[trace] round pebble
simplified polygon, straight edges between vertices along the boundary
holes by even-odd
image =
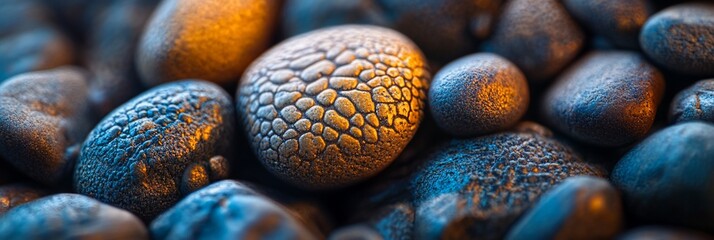
[[[652,14],[653,6],[646,0],[564,0],[563,4],[572,15],[580,22],[595,33],[603,36],[617,47],[632,49],[639,49],[639,34],[641,29],[648,17]]]
[[[408,39],[395,31],[375,26],[345,25],[315,31],[291,38],[272,48],[252,64],[242,79],[237,94],[237,107],[249,139],[260,161],[275,175],[302,188],[313,189],[325,189],[342,187],[370,177],[388,166],[405,147],[417,130],[424,112],[426,95],[430,75],[426,69],[424,57],[416,46]]]
[[[249,187],[239,182],[231,180],[224,180],[208,186],[188,196],[159,217],[152,223],[150,228],[153,239],[251,239],[257,237],[261,239],[317,239],[288,209],[258,193]]]
[[[697,82],[691,86],[683,90],[676,95],[672,101],[669,113],[669,119],[674,122],[695,121],[705,121],[714,123],[714,79],[705,79]]]
[[[526,215],[522,217],[511,229],[505,239],[613,239],[622,227],[624,221],[620,196],[615,188],[605,179],[587,176],[575,176],[567,179],[544,194]]]
[[[137,67],[144,83],[151,86],[186,78],[197,78],[223,85],[233,85],[250,63],[264,51],[269,45],[278,13],[279,2],[271,0],[248,0],[234,1],[212,0],[165,0],[158,6],[146,27],[138,48]]]
[[[557,79],[547,92],[543,100],[542,111],[546,120],[554,127],[572,137],[587,143],[600,146],[622,146],[644,137],[648,132],[654,120],[657,109],[663,95],[665,83],[662,74],[637,53],[629,52],[609,51],[611,52],[594,52],[587,55],[573,65]]]
[[[525,74],[530,82],[541,82],[554,76],[574,59],[584,45],[585,35],[558,0],[552,0],[533,1],[529,0],[508,0],[505,5],[491,37],[492,51],[506,58],[516,64]]]
[[[690,75],[714,76],[714,3],[683,3],[664,9],[649,18],[642,29],[640,36],[640,43],[643,51],[656,62],[671,70]]]
[[[225,178],[229,172],[231,144],[234,137],[235,114],[229,95],[217,85],[205,81],[187,80],[162,85],[149,90],[121,106],[103,119],[92,131],[84,142],[75,172],[74,186],[77,192],[130,211],[146,221],[171,207],[184,196],[218,179]]]
[[[436,74],[429,90],[429,107],[437,125],[450,134],[458,136],[475,136],[508,128],[515,124],[525,113],[528,107],[529,99],[528,85],[524,75],[515,65],[500,56],[488,53],[480,53],[463,57],[447,65]]]
[[[149,239],[147,229],[137,217],[128,212],[102,203],[82,195],[74,194],[56,194],[24,204],[12,209],[0,217],[0,239],[12,240],[17,239],[90,239]]]
[[[29,202],[42,197],[48,194],[47,190],[28,184],[17,183],[13,184],[9,184],[0,186],[0,216],[1,216],[11,209],[18,206]]]
[[[3,136],[0,140],[0,154],[5,160],[26,175],[39,182],[48,185],[55,186],[70,182],[72,174],[72,169],[81,144],[90,129],[89,112],[89,107],[87,103],[87,80],[84,72],[79,69],[70,67],[64,67],[55,69],[28,73],[19,75],[4,82],[0,85],[0,131]]]
[[[415,239],[496,239],[503,238],[510,225],[516,221],[519,216],[532,206],[541,195],[556,184],[571,176],[582,175],[603,175],[602,170],[586,163],[570,149],[553,139],[530,132],[505,132],[477,138],[453,140],[440,148],[428,158],[423,167],[414,173],[411,189],[416,209],[415,218]]]
[[[712,157],[714,153],[714,125],[701,122],[687,122],[668,127],[652,135],[630,150],[617,164],[612,173],[611,179],[615,186],[622,191],[627,209],[634,217],[649,222],[669,224],[705,229],[714,229],[714,205],[710,204],[714,201],[714,162]]]

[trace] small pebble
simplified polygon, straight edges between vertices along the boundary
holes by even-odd
[[[623,194],[627,211],[636,218],[647,222],[667,224],[710,230],[714,229],[714,205],[710,204],[714,201],[714,161],[714,125],[702,122],[685,122],[666,128],[655,133],[644,140],[627,153],[617,164],[612,173],[611,179],[613,183]]]
[[[475,136],[506,129],[514,125],[526,112],[529,102],[528,84],[522,72],[513,64],[500,56],[488,53],[480,53],[463,57],[447,65],[436,74],[429,90],[429,105],[432,115],[439,126],[450,134],[458,136]]]
[[[153,240],[172,239],[177,240],[186,239],[317,239],[295,216],[292,212],[279,204],[258,193],[249,187],[239,182],[231,180],[225,180],[210,185],[196,192],[189,195],[154,221],[150,228]]]
[[[574,59],[584,45],[585,35],[558,0],[543,0],[539,1],[525,0],[508,0],[503,8],[500,18],[497,22],[490,40],[492,46],[490,50],[504,57],[514,63],[523,71],[530,82],[539,83],[554,76]]]
[[[705,121],[714,123],[714,79],[707,79],[699,81],[678,93],[674,98],[671,105],[669,113],[669,119],[673,122],[696,121]]]
[[[507,239],[613,239],[622,227],[624,221],[620,196],[615,188],[605,179],[587,176],[575,176],[567,179],[544,194],[526,215],[521,217],[519,221],[512,227],[506,238]]]
[[[654,7],[650,4],[648,0],[564,0],[563,4],[572,15],[576,19],[589,29],[595,33],[606,37],[609,41],[618,47],[632,49],[639,49],[639,38],[640,30],[649,16],[652,14]]]
[[[101,121],[91,132],[82,146],[80,157],[75,170],[74,187],[78,193],[88,195],[101,201],[130,211],[147,222],[172,206],[184,196],[216,180],[227,177],[230,171],[231,147],[234,137],[235,112],[228,94],[216,84],[198,80],[187,80],[162,85],[151,89],[119,107]]]
[[[17,239],[129,239],[149,239],[148,231],[141,221],[135,216],[128,212],[99,202],[86,196],[75,194],[56,194],[24,204],[12,209],[0,217],[0,239],[12,240]]]
[[[572,137],[584,142],[595,145],[612,147],[626,145],[646,136],[654,121],[656,112],[664,92],[665,83],[662,74],[637,53],[629,52],[609,51],[611,52],[594,52],[587,55],[566,70],[547,91],[542,104],[542,112],[546,120],[554,127]]]
[[[657,13],[648,19],[643,28],[639,39],[643,51],[656,62],[666,68],[683,74],[709,77],[714,76],[714,4],[710,2],[684,3],[669,7]]]
[[[42,197],[48,194],[48,191],[36,186],[29,184],[16,183],[14,184],[9,184],[0,186],[0,216],[1,216],[11,209],[18,206]]]
[[[85,72],[77,68],[68,67],[22,74],[3,82],[0,86],[0,131],[3,136],[0,140],[0,154],[5,160],[26,175],[39,182],[51,186],[63,185],[71,182],[72,174],[72,168],[79,152],[79,148],[91,127],[89,107],[87,103],[87,82]]]
[[[529,132],[504,132],[478,138],[453,140],[433,153],[422,167],[414,173],[411,190],[414,197],[415,211],[415,239],[499,239],[504,237],[510,225],[514,223],[518,217],[533,205],[542,194],[559,182],[570,176],[585,175],[603,176],[602,170],[586,163],[570,149],[553,139]]]

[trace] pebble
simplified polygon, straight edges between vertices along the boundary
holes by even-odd
[[[490,39],[491,51],[504,57],[517,65],[524,73],[531,83],[541,83],[557,74],[574,59],[584,45],[585,37],[583,32],[561,4],[560,1],[554,0],[533,1],[529,0],[508,0],[505,4],[499,19],[494,27],[494,31]]]
[[[653,12],[654,8],[648,0],[564,0],[563,4],[572,16],[589,29],[596,34],[603,36],[617,47],[631,49],[639,49],[639,37],[640,31],[645,22]]]
[[[479,53],[460,58],[444,67],[436,74],[429,90],[429,106],[433,117],[438,125],[449,134],[459,136],[475,136],[506,129],[514,125],[526,112],[529,102],[528,84],[524,75],[516,66],[509,61],[497,55],[488,53]]]
[[[546,192],[538,201],[510,230],[506,239],[613,239],[623,226],[623,211],[620,197],[616,189],[605,179],[587,176],[575,176],[567,179]]]
[[[42,197],[48,194],[48,191],[32,184],[14,183],[15,184],[0,185],[0,216],[1,216],[11,209],[23,204],[30,202],[34,200]]]
[[[714,76],[714,4],[710,3],[684,3],[672,6],[661,11],[649,18],[643,27],[640,36],[640,43],[643,51],[656,62],[666,68],[683,74],[709,77]]]
[[[424,114],[426,94],[430,78],[423,55],[411,41],[397,32],[377,26],[346,25],[318,30],[288,39],[272,48],[251,65],[242,79],[236,95],[238,112],[253,148],[259,159],[267,169],[280,178],[302,188],[315,190],[340,188],[361,181],[378,173],[393,161],[405,147],[415,133]],[[313,92],[308,89],[321,79],[331,79],[325,82],[350,82],[350,84],[324,85]],[[294,71],[293,77],[285,81],[271,81],[275,75],[286,76],[285,71]],[[312,99],[313,106],[309,108],[296,106],[301,99]],[[336,59],[341,55],[351,55],[350,60],[339,64]]]
[[[553,139],[531,132],[513,132],[509,131],[477,138],[453,140],[432,153],[423,166],[414,173],[411,188],[415,209],[415,239],[436,239],[440,238],[459,239],[499,239],[504,237],[510,225],[536,202],[541,195],[558,183],[571,176],[584,175],[603,176],[603,170],[584,162],[575,152]]]
[[[710,204],[714,201],[714,162],[712,158],[714,151],[714,125],[702,122],[687,122],[668,127],[653,134],[640,143],[627,153],[617,164],[612,172],[611,181],[623,194],[626,208],[633,217],[648,222],[669,224],[710,230],[714,228],[714,205]]]
[[[684,240],[682,239],[691,240],[710,240],[714,239],[714,236],[706,234],[701,232],[695,231],[689,229],[685,229],[663,226],[645,226],[643,227],[639,227],[628,231],[618,237],[619,240]]]
[[[148,231],[141,221],[137,217],[126,211],[104,204],[86,196],[75,194],[59,194],[46,197],[24,204],[12,209],[0,217],[0,239],[12,240],[17,239],[85,239],[149,239]]]
[[[268,48],[278,13],[278,2],[269,0],[236,1],[210,0],[165,0],[159,5],[150,20],[140,41],[136,61],[140,76],[144,84],[152,86],[167,82],[189,78],[203,79],[220,85],[233,86],[250,63]]]
[[[669,113],[669,119],[673,122],[698,121],[705,121],[714,123],[714,79],[706,79],[697,82],[691,86],[683,90],[676,95],[672,101]]]
[[[75,171],[74,186],[76,191],[104,202],[128,210],[147,222],[172,206],[184,196],[216,180],[227,177],[232,159],[231,147],[229,143],[233,142],[235,127],[234,109],[229,96],[225,91],[215,84],[198,80],[187,80],[161,85],[151,89],[121,106],[103,119],[92,131],[84,142]]]
[[[249,186],[233,180],[224,180],[210,185],[188,196],[151,223],[150,231],[153,239],[250,239],[254,238],[265,239],[317,239],[290,210],[257,192]]]
[[[589,144],[608,147],[621,146],[631,143],[646,136],[654,121],[656,112],[664,92],[665,84],[662,73],[637,53],[622,51],[609,51],[605,52],[593,52],[585,56],[565,71],[547,91],[542,103],[542,114],[549,123],[557,129],[572,137]]]
[[[34,180],[49,186],[56,186],[71,182],[72,171],[80,146],[90,129],[91,125],[89,107],[87,103],[87,85],[86,74],[83,70],[72,67],[64,67],[54,69],[27,73],[18,75],[0,84],[0,130],[3,136],[0,140],[0,154],[4,160],[11,164],[20,171]]]

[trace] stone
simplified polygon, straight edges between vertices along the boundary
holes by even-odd
[[[691,86],[679,92],[672,101],[669,112],[669,119],[673,122],[698,121],[705,121],[714,123],[714,79],[706,79],[697,82]]]

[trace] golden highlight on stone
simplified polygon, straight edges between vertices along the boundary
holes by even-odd
[[[314,31],[286,40],[265,53],[248,68],[241,81],[237,95],[238,109],[253,147],[263,164],[276,175],[303,188],[314,189],[336,188],[354,183],[378,173],[396,158],[414,135],[423,115],[430,76],[422,53],[408,38],[394,31],[379,27],[355,25],[346,25]]]

